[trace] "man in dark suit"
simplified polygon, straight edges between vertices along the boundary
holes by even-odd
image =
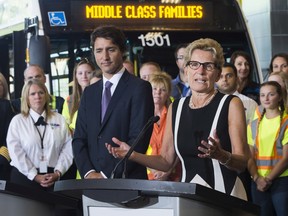
[[[10,158],[7,147],[6,146],[6,137],[9,125],[11,120],[14,115],[9,101],[5,99],[0,99],[0,179],[8,180],[9,176],[10,167],[9,162],[10,164]]]
[[[126,39],[122,31],[112,26],[103,26],[95,29],[91,36],[91,42],[95,59],[103,74],[103,79],[96,83],[85,88],[85,90],[82,96],[72,145],[76,164],[82,178],[101,178],[110,177],[112,171],[119,160],[111,155],[105,147],[105,143],[109,143],[113,145],[112,137],[115,137],[126,142],[131,145],[147,121],[153,116],[154,110],[154,105],[152,95],[152,89],[150,84],[131,74],[123,67],[123,60],[125,59],[126,45]],[[127,161],[127,167],[126,178],[143,179],[147,179],[146,168],[132,161]],[[144,138],[134,149],[138,152],[145,153],[147,149],[152,131],[152,126]],[[110,82],[112,85],[110,89],[111,95],[111,99],[107,108],[106,112],[101,107],[105,92],[103,87],[106,86],[106,82]],[[123,170],[123,166],[119,166],[115,173],[115,178],[121,178]],[[102,115],[104,116],[102,121]]]

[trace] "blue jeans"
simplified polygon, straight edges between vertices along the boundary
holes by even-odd
[[[258,191],[256,185],[253,181],[251,187],[252,193],[252,198],[253,202],[261,207],[261,216],[288,216],[288,177],[280,177],[276,179],[275,179],[270,187],[267,191],[263,192]]]

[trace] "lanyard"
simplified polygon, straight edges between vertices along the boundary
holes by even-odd
[[[35,124],[35,122],[33,118],[32,117],[33,116],[29,116],[31,117],[33,122],[36,129],[39,135],[41,142],[41,147],[42,151],[44,148],[43,141],[45,136],[46,130],[46,126],[45,124],[44,128],[45,126],[44,131],[42,136],[38,128]]]

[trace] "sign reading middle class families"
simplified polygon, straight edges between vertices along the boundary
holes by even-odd
[[[137,5],[139,6],[131,5],[86,5],[86,19],[108,19],[112,18],[119,19],[123,18],[132,19],[151,19],[155,18],[164,19],[203,19],[203,5],[174,5],[170,6],[166,5]]]
[[[189,2],[181,2],[177,4],[168,4],[152,1],[139,2],[127,1],[111,1],[71,1],[71,12],[72,22],[77,24],[79,27],[83,27],[83,23],[88,28],[100,24],[110,24],[127,29],[145,29],[170,28],[172,27],[180,30],[183,26],[188,24],[197,28],[197,25],[210,23],[213,18],[213,2],[199,2],[195,1]],[[158,26],[160,22],[162,26]]]

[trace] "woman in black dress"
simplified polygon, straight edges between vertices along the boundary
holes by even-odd
[[[238,173],[244,171],[247,166],[249,151],[247,144],[246,127],[244,109],[242,102],[239,98],[231,95],[225,95],[217,91],[214,87],[220,76],[221,70],[224,60],[222,47],[214,40],[208,38],[197,40],[191,43],[186,49],[185,62],[186,68],[185,72],[188,77],[189,83],[193,96],[175,100],[169,108],[167,116],[167,123],[160,156],[149,156],[134,152],[129,159],[149,167],[159,170],[166,171],[171,167],[178,156],[182,164],[182,182],[188,182],[200,184],[231,195],[247,200],[246,191]],[[113,142],[121,147],[113,147],[109,144],[106,145],[109,152],[115,157],[123,158],[127,151],[129,146],[113,137]]]

